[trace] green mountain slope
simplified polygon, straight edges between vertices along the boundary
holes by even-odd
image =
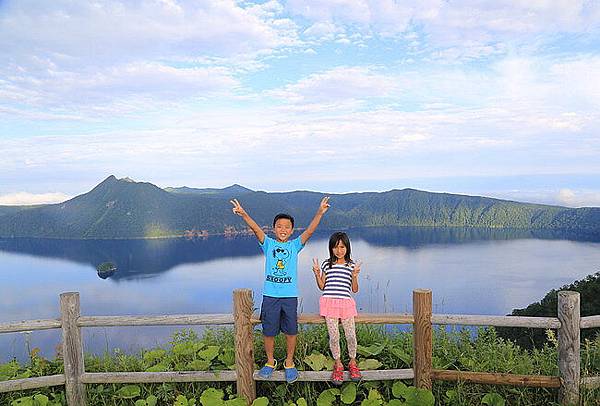
[[[259,225],[270,226],[273,216],[279,212],[288,212],[296,218],[296,227],[307,227],[318,205],[323,193],[303,191],[280,193],[255,192],[237,185],[223,189],[190,189],[186,192],[164,190],[149,183],[135,182],[110,176],[89,192],[62,203],[8,213],[0,217],[0,237],[95,238],[140,238],[183,235],[187,230],[205,230],[211,233],[222,233],[225,229],[241,231],[247,229],[242,220],[231,212],[230,198],[237,197]],[[600,235],[600,208],[571,209],[563,207],[522,203],[482,197],[427,192],[412,189],[331,195],[331,209],[324,218],[320,228],[327,229],[373,226],[417,226],[546,229]]]

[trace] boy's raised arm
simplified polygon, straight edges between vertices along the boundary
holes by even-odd
[[[330,206],[328,202],[329,197],[325,196],[321,201],[317,212],[308,227],[301,235],[301,243],[304,245],[313,234],[320,222],[323,216]]]
[[[232,212],[242,217],[243,219],[252,230],[261,244],[263,244],[265,239],[265,233],[257,223],[253,220],[236,199],[229,200],[233,204]]]

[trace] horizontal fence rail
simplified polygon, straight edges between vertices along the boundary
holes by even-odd
[[[120,326],[151,326],[196,325],[234,325],[234,317],[230,314],[199,314],[193,315],[189,314],[187,315],[171,315],[149,316],[82,316],[78,318],[77,326],[82,327],[97,327]]]
[[[392,369],[390,370],[378,370],[362,371],[362,380],[365,381],[412,379],[414,378],[414,373],[413,369]],[[299,371],[298,381],[305,381],[309,382],[322,381],[331,381],[331,371]],[[272,378],[266,379],[262,378],[258,375],[258,371],[255,371],[253,375],[254,379],[258,381],[285,381],[285,376],[283,371],[274,371]],[[344,381],[350,381],[349,375],[348,371],[344,371]]]
[[[0,381],[0,393],[65,385],[68,405],[87,406],[85,384],[189,382],[237,382],[238,395],[252,401],[256,396],[256,382],[266,380],[259,377],[254,367],[253,341],[254,337],[253,326],[261,322],[253,311],[252,291],[246,288],[234,291],[234,314],[210,314],[103,316],[80,316],[79,311],[79,293],[61,293],[61,318],[0,323],[0,333],[10,333],[54,329],[63,329],[62,339],[65,374],[4,381]],[[414,290],[413,295],[413,314],[403,313],[369,314],[363,313],[354,318],[357,324],[413,324],[414,338],[414,351],[413,368],[363,371],[363,381],[413,379],[415,386],[430,389],[432,381],[453,381],[483,384],[552,388],[559,388],[561,404],[572,404],[578,401],[580,387],[591,389],[600,387],[600,376],[580,377],[580,344],[579,333],[580,329],[600,327],[600,316],[579,317],[579,294],[575,292],[559,292],[558,317],[489,316],[481,315],[432,314],[431,290]],[[86,372],[83,363],[83,351],[80,328],[87,327],[140,326],[173,326],[178,325],[234,325],[236,370],[211,371],[127,372],[108,372],[96,373]],[[558,329],[560,376],[543,376],[433,369],[431,364],[432,346],[432,332],[430,327],[434,325],[449,325],[513,327]],[[308,382],[330,381],[331,371],[300,371],[298,380]],[[300,314],[297,321],[301,324],[324,324],[324,318],[317,314]],[[269,381],[285,381],[284,373],[277,370]],[[350,380],[345,371],[344,380]]]
[[[561,324],[558,318],[546,317],[511,316],[495,316],[473,315],[433,314],[431,320],[433,324],[446,325],[482,326],[511,327],[526,327],[531,328],[554,329],[560,328]]]
[[[581,318],[580,327],[582,329],[592,328],[596,328],[600,327],[600,316],[596,315],[597,316],[591,316],[583,317]]]
[[[83,373],[81,377],[82,382],[88,384],[115,383],[152,383],[175,382],[201,382],[224,381],[237,381],[237,371],[174,371],[172,372],[120,372],[98,373]]]
[[[28,378],[4,381],[0,381],[0,393],[4,392],[8,392],[47,387],[65,385],[65,374],[58,374],[56,375]]]
[[[46,319],[44,320],[33,320],[17,322],[0,324],[0,333],[7,333],[40,330],[55,329],[59,329],[63,326],[60,319]]]
[[[517,374],[497,373],[474,372],[451,370],[437,370],[433,369],[432,374],[435,380],[454,381],[467,382],[483,384],[506,385],[516,386],[533,387],[560,388],[560,378],[552,376],[516,375]]]

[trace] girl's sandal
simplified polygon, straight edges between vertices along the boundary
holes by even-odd
[[[339,366],[339,367],[334,365],[333,370],[331,377],[331,381],[335,386],[339,386],[343,384],[344,378],[344,371],[343,366]]]
[[[360,371],[360,370],[356,364],[349,364],[348,366],[350,378],[353,381],[359,381],[362,379],[362,375]]]

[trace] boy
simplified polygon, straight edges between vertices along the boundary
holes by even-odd
[[[323,216],[330,206],[328,202],[329,197],[324,197],[321,201],[317,212],[306,230],[296,239],[288,241],[294,230],[294,218],[288,214],[281,213],[276,215],[272,223],[276,239],[266,236],[260,227],[248,214],[236,199],[230,201],[233,205],[233,212],[242,217],[255,234],[265,255],[265,277],[260,317],[263,329],[264,345],[267,357],[267,361],[264,367],[260,369],[259,376],[266,379],[270,378],[277,365],[274,355],[274,344],[275,336],[281,331],[286,335],[287,354],[284,366],[286,380],[289,384],[297,380],[298,372],[294,365],[294,356],[297,332],[297,262],[298,254],[315,231]]]

